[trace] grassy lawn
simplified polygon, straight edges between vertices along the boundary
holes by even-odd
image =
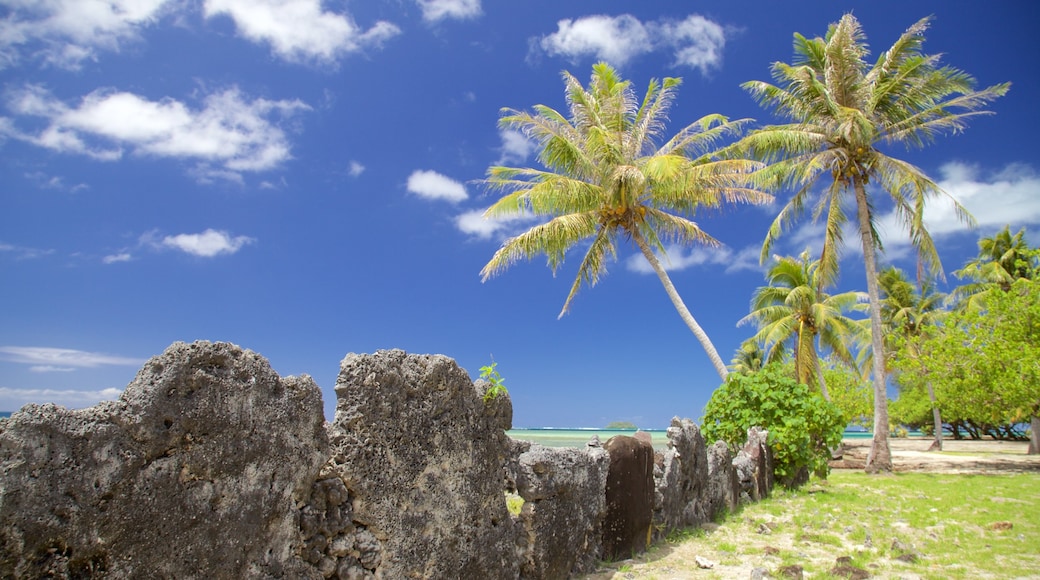
[[[776,490],[770,499],[745,507],[716,524],[679,533],[636,559],[606,565],[589,579],[656,578],[749,578],[752,570],[761,567],[777,578],[785,567],[801,566],[806,578],[842,578],[857,577],[945,579],[950,578],[1040,578],[1040,473],[997,475],[961,475],[937,473],[906,473],[870,477],[859,470],[834,471],[828,481],[815,481],[799,491]],[[696,557],[712,561],[712,569],[698,568]]]

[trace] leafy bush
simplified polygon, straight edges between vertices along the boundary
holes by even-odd
[[[768,442],[774,453],[774,474],[778,482],[786,487],[795,486],[802,471],[808,469],[820,477],[825,477],[829,471],[830,448],[839,446],[845,425],[840,408],[824,400],[814,389],[799,383],[778,363],[771,363],[759,371],[747,375],[734,373],[714,392],[706,407],[701,429],[707,441],[724,440],[734,449],[745,443],[747,430],[754,425],[769,430]]]

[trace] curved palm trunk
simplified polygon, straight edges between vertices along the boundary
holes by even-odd
[[[934,440],[930,448],[932,450],[942,451],[943,447],[941,414],[937,404],[933,386],[931,381],[927,381],[927,390],[932,406],[934,429]]]
[[[710,339],[693,317],[679,295],[666,272],[656,257],[646,241],[638,231],[631,231],[632,238],[636,243],[651,266],[657,274],[663,285],[665,290],[682,319],[690,329],[701,344],[722,380],[725,381],[728,375],[726,367]]]
[[[860,232],[864,257],[866,279],[869,299],[873,355],[874,415],[872,444],[866,463],[866,472],[871,473],[892,472],[892,462],[889,444],[889,425],[886,382],[884,367],[884,350],[882,330],[880,296],[876,260],[875,248],[869,216],[869,211],[864,182],[858,176],[854,181],[854,188]]]
[[[1040,415],[1036,414],[1031,418],[1031,435],[1030,442],[1027,454],[1032,455],[1040,454]]]
[[[823,371],[819,356],[815,356],[815,364],[820,390],[825,401],[832,402],[828,391],[823,373]]]

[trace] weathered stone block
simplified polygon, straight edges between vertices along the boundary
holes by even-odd
[[[354,523],[365,528],[366,537],[358,536],[359,564],[385,578],[517,578],[516,525],[506,510],[502,469],[509,444],[504,431],[511,411],[506,394],[489,404],[482,400],[485,388],[478,387],[452,359],[437,355],[412,355],[396,349],[367,355],[348,354],[343,361],[335,389],[338,397],[335,419],[329,430],[333,448],[332,458],[327,471],[343,481],[352,498]],[[356,566],[346,566],[344,574],[357,574]]]
[[[611,560],[631,557],[646,550],[651,539],[651,529],[654,501],[654,457],[652,445],[634,437],[619,435],[611,438],[603,445],[610,458],[605,494],[606,498],[606,514],[603,526],[603,558]]]
[[[75,411],[52,405],[29,405],[0,424],[0,568],[8,578],[109,576],[115,578],[316,578],[316,572],[297,555],[302,546],[296,503],[305,497],[328,453],[320,390],[308,376],[280,378],[262,356],[227,343],[176,343],[146,363],[118,400]]]

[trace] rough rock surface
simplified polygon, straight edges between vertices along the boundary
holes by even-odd
[[[667,431],[668,449],[657,455],[654,475],[656,491],[654,509],[654,527],[658,539],[665,536],[672,530],[699,525],[711,520],[710,506],[707,500],[708,488],[708,467],[705,443],[698,426],[689,419],[674,417]]]
[[[519,545],[521,553],[521,577],[533,579],[564,578],[593,569],[601,556],[601,531],[606,509],[605,491],[610,458],[602,447],[591,445],[581,448],[551,448],[523,441],[514,443],[514,458],[507,471],[519,495],[525,500],[519,519],[522,529]]]
[[[738,506],[739,490],[739,484],[727,444],[723,441],[718,441],[707,448],[708,488],[704,495],[708,514],[718,514],[727,511],[732,511]]]
[[[326,473],[342,481],[352,499],[352,522],[364,526],[369,538],[378,542],[378,550],[370,550],[375,566],[367,569],[384,578],[517,578],[517,526],[506,509],[502,468],[510,445],[504,432],[512,410],[504,395],[487,405],[482,397],[486,387],[476,386],[454,360],[440,355],[411,355],[397,349],[366,355],[348,354],[342,363],[335,389],[338,397],[335,420],[328,430],[334,451]]]
[[[176,343],[146,363],[118,400],[75,411],[52,405],[28,405],[0,425],[0,568],[4,577],[223,578],[311,578],[319,575],[297,555],[301,541],[296,502],[305,498],[328,453],[320,390],[308,376],[280,378],[263,357],[229,343]]]
[[[747,439],[744,446],[733,460],[733,465],[736,472],[740,488],[740,496],[745,501],[759,501],[768,496],[772,489],[774,482],[772,453],[767,444],[768,431],[757,427],[752,427],[747,432]]]
[[[629,558],[646,550],[650,542],[655,492],[654,481],[654,451],[651,444],[640,438],[619,435],[610,438],[603,446],[610,458],[605,494],[606,500],[606,514],[603,525],[603,558],[610,560]]]

